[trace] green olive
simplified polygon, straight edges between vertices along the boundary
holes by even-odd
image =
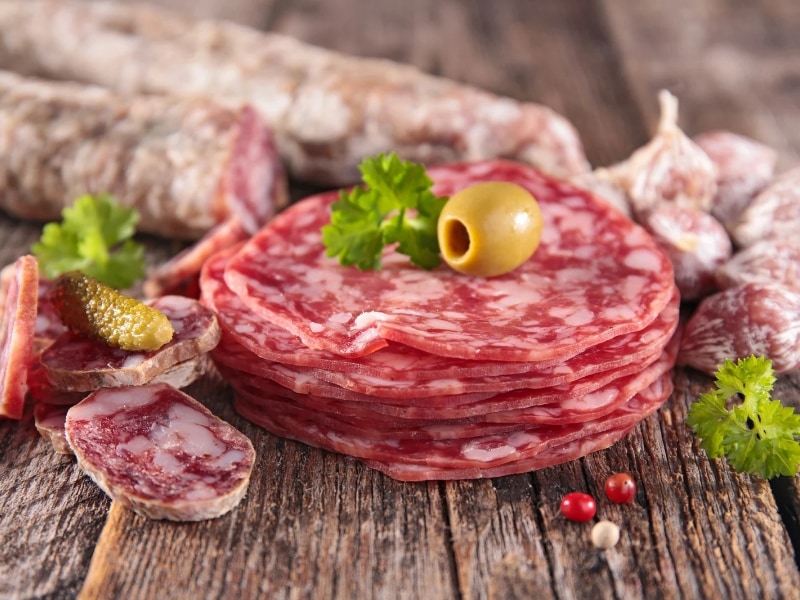
[[[446,203],[438,220],[437,233],[441,252],[444,259],[451,268],[464,274],[491,277],[510,272],[528,260],[539,245],[542,227],[542,216],[537,202],[527,190],[516,184],[505,182],[483,182],[468,187],[454,194]]]

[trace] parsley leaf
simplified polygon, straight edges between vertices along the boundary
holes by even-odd
[[[701,446],[711,458],[726,457],[735,470],[756,474],[768,479],[781,475],[795,476],[800,465],[800,417],[793,409],[770,397],[775,378],[771,361],[763,357],[751,356],[734,362],[729,359],[717,370],[714,389],[702,394],[690,408],[686,421],[701,440]]]
[[[112,196],[102,194],[97,196],[85,195],[77,199],[73,205],[62,210],[62,223],[49,223],[44,226],[40,240],[32,246],[32,252],[37,257],[42,274],[53,279],[63,273],[77,270],[114,288],[127,288],[144,276],[145,268],[144,247],[132,240],[139,217],[135,210],[117,205]]]
[[[437,197],[431,190],[433,184],[422,165],[399,159],[394,153],[364,159],[359,166],[366,187],[357,187],[350,191],[342,191],[338,200],[332,204],[330,224],[322,227],[322,239],[328,257],[338,257],[341,265],[355,265],[362,270],[380,270],[382,251],[386,245],[395,244],[397,252],[408,256],[413,264],[429,270],[441,263],[437,233],[437,222],[447,197]]]

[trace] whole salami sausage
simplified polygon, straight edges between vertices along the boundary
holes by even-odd
[[[587,170],[586,160],[575,129],[552,109],[491,94],[388,61],[351,57],[309,45],[282,35],[261,32],[229,23],[189,20],[155,8],[122,3],[34,2],[0,2],[0,67],[21,69],[28,73],[98,84],[129,94],[148,92],[205,95],[233,105],[252,103],[275,132],[280,151],[294,177],[330,184],[351,183],[358,179],[357,164],[365,156],[392,149],[404,158],[427,163],[482,159],[501,156],[527,162],[553,174],[566,176]]]
[[[208,100],[155,96],[126,99],[99,88],[22,78],[12,73],[0,72],[0,208],[18,217],[39,220],[58,220],[62,209],[83,194],[111,193],[122,204],[136,208],[140,215],[138,230],[181,239],[195,239],[234,214],[251,233],[263,225],[286,200],[286,181],[268,129],[252,108],[226,109]]]

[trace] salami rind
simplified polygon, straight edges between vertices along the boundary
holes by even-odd
[[[437,195],[449,195],[474,182],[493,180],[511,181],[528,189],[539,202],[544,222],[541,244],[530,260],[509,274],[489,279],[463,276],[442,266],[430,272],[411,266],[406,257],[390,251],[384,254],[382,271],[364,273],[352,267],[342,267],[326,256],[319,229],[329,221],[329,207],[337,194],[319,195],[291,206],[246,243],[228,263],[224,281],[254,313],[298,336],[306,346],[349,357],[365,356],[395,341],[430,353],[454,358],[511,361],[538,361],[563,359],[616,336],[645,328],[668,305],[674,290],[672,267],[667,257],[647,233],[604,202],[581,190],[523,165],[502,161],[490,161],[429,169]]]
[[[3,310],[0,314],[0,417],[19,420],[23,416],[25,397],[27,390],[27,375],[35,336],[39,277],[37,260],[32,256],[26,255],[19,258],[14,264],[13,270],[7,280]]]
[[[220,340],[221,332],[215,315],[195,300],[178,296],[163,296],[149,303],[167,316],[175,331],[171,341],[158,350],[146,352],[133,352],[111,347],[101,342],[69,332],[64,333],[42,353],[41,362],[52,385],[63,391],[89,392],[101,387],[131,386],[144,384],[178,364],[187,361],[213,349]]]
[[[124,3],[33,2],[0,2],[0,66],[35,74],[99,84],[126,94],[159,93],[213,97],[234,106],[250,102],[274,130],[281,154],[294,177],[329,184],[351,184],[358,179],[357,165],[363,157],[392,150],[408,159],[428,163],[506,157],[530,163],[561,177],[586,170],[588,165],[576,132],[566,119],[546,107],[498,96],[442,78],[426,75],[414,68],[387,61],[346,56],[273,33],[266,33],[224,22],[190,20],[161,9]]]
[[[255,458],[255,452],[248,438],[189,396],[165,384],[154,384],[145,386],[100,389],[67,411],[66,437],[79,465],[112,499],[146,517],[182,521],[197,521],[219,517],[234,508],[245,495]]]
[[[272,146],[271,134],[249,106],[229,110],[205,99],[158,96],[123,98],[103,89],[28,79],[0,71],[0,207],[16,217],[44,221],[60,220],[62,209],[84,194],[110,193],[120,204],[135,208],[140,215],[137,230],[179,239],[195,239],[235,214],[251,232],[263,225],[286,200],[286,183],[280,162]]]

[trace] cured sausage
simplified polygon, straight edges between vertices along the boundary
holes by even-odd
[[[662,247],[672,262],[677,286],[680,291],[682,300],[696,300],[714,291],[717,287],[716,270],[731,257],[733,250],[730,239],[723,225],[710,214],[696,209],[685,208],[670,204],[661,204],[640,217],[640,222]]]
[[[255,452],[248,438],[229,424],[215,416],[198,401],[166,384],[152,384],[144,386],[100,389],[68,410],[65,427],[66,437],[79,465],[112,499],[146,517],[183,521],[195,521],[219,517],[234,508],[245,495],[255,458]]]
[[[392,150],[408,160],[431,163],[504,157],[527,162],[553,174],[567,176],[589,168],[579,138],[569,122],[548,107],[498,96],[442,78],[429,76],[412,67],[386,61],[346,56],[278,34],[266,33],[225,22],[191,20],[157,8],[119,3],[52,1],[0,3],[0,67],[14,67],[26,73],[98,84],[127,94],[156,93],[204,95],[232,106],[250,102],[274,131],[282,157],[296,178],[337,185],[358,181],[357,165],[363,157]]]
[[[541,244],[531,259],[513,272],[493,278],[463,276],[443,267],[426,272],[385,251],[382,271],[363,272],[325,257],[320,232],[336,194],[319,195],[292,205],[250,240],[212,256],[200,274],[201,301],[216,310],[223,331],[221,344],[211,353],[219,370],[235,391],[234,406],[242,415],[274,433],[356,458],[401,480],[484,477],[521,472],[575,458],[616,441],[667,398],[671,389],[670,373],[678,348],[679,295],[668,258],[650,236],[611,205],[568,183],[552,179],[527,166],[500,161],[430,167],[436,194],[449,195],[475,182],[499,180],[523,185],[538,199],[544,222]]]
[[[88,392],[101,387],[113,387],[145,384],[175,366],[209,351],[218,344],[221,333],[215,314],[194,300],[178,296],[163,296],[149,303],[168,317],[175,331],[172,340],[158,350],[133,352],[111,347],[101,342],[70,332],[64,333],[41,354],[41,362],[52,385],[59,390]],[[189,368],[188,375],[192,374],[193,368]]]
[[[338,196],[332,192],[294,204],[242,246],[225,268],[225,282],[256,315],[294,333],[306,346],[350,357],[364,356],[394,341],[433,354],[456,358],[519,361],[563,360],[608,339],[642,329],[657,317],[674,296],[673,270],[668,258],[652,238],[618,211],[580,188],[545,176],[528,166],[502,161],[489,161],[428,169],[437,195],[449,195],[472,183],[490,179],[514,182],[528,189],[539,202],[544,223],[541,244],[530,260],[509,274],[488,279],[463,276],[442,266],[429,273],[411,265],[406,257],[388,250],[383,257],[383,269],[374,273],[339,266],[336,260],[326,257],[319,229],[329,221],[329,206]]]
[[[17,260],[5,283],[5,296],[0,314],[0,417],[18,419],[22,417],[27,386],[27,372],[32,352],[36,326],[38,287],[38,264],[34,256],[24,255]]]
[[[202,99],[181,99],[165,96],[124,99],[103,89],[28,79],[0,71],[0,208],[20,218],[47,221],[59,220],[62,209],[83,194],[111,193],[119,203],[136,209],[140,215],[138,230],[179,239],[196,239],[234,214],[251,233],[267,222],[286,201],[286,181],[268,129],[250,106],[231,110]]]

